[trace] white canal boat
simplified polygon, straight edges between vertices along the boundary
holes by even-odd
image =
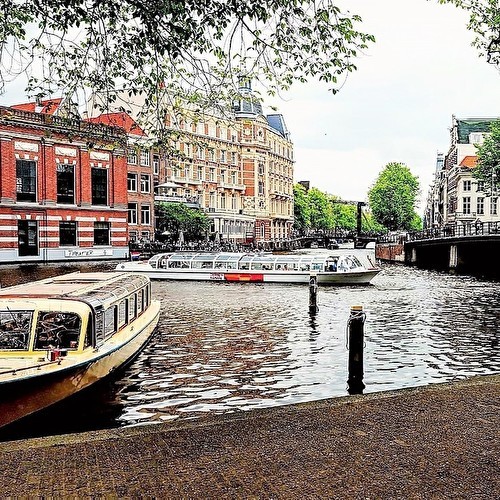
[[[116,265],[115,271],[143,273],[152,279],[236,282],[303,283],[308,284],[312,274],[316,275],[319,284],[341,285],[362,284],[369,284],[381,269],[375,265],[374,249],[341,249],[329,251],[325,254],[308,254],[302,255],[217,252],[219,253],[201,252],[162,253],[155,255],[145,262],[127,262]]]
[[[0,427],[54,404],[102,379],[134,358],[140,351],[151,336],[158,322],[160,309],[160,303],[151,299],[151,285],[148,277],[134,274],[109,273],[74,273],[6,288],[0,290]]]

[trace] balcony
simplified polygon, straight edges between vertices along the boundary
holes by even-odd
[[[186,205],[191,208],[200,208],[200,204],[197,198],[183,196],[173,195],[155,195],[154,198],[155,203],[159,203],[163,202],[168,203],[182,203]]]
[[[227,182],[221,182],[217,185],[220,187],[226,189],[231,189],[244,191],[245,189],[245,185],[240,184],[236,184]]]

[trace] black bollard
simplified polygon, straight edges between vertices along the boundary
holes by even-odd
[[[309,283],[309,310],[310,314],[314,314],[318,311],[317,300],[318,285],[317,282],[317,275],[311,273]]]
[[[347,347],[349,351],[348,366],[348,390],[349,394],[362,394],[365,387],[363,380],[364,373],[363,368],[364,331],[365,314],[362,306],[351,306],[351,311],[348,323],[348,343]]]

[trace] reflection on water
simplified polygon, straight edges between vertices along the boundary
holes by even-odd
[[[196,418],[206,415],[268,407],[331,397],[347,395],[346,325],[352,305],[363,305],[366,315],[364,377],[365,393],[427,384],[500,371],[498,336],[500,317],[500,283],[480,281],[474,278],[453,276],[398,266],[386,266],[369,287],[320,287],[318,295],[319,312],[313,316],[309,315],[309,292],[307,286],[296,285],[153,282],[153,293],[162,303],[162,313],[156,334],[147,347],[121,377],[109,381],[48,412],[58,416],[54,430],[45,428],[43,433],[64,432]],[[38,275],[68,272],[73,269],[44,266],[29,273]],[[19,269],[16,279],[22,280],[28,272]],[[2,271],[0,277],[3,285],[6,277]]]

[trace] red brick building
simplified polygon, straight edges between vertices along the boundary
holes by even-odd
[[[127,186],[126,135],[123,129],[56,115],[62,102],[59,98],[38,103],[31,103],[10,107],[0,107],[0,262],[30,262],[111,259],[125,258],[128,254],[127,212],[128,208]]]
[[[154,240],[154,178],[158,175],[160,158],[159,154],[153,153],[147,145],[147,136],[138,124],[125,112],[104,113],[97,117],[89,118],[89,122],[106,124],[121,128],[127,133],[127,182],[128,204],[128,234],[130,242],[148,242]]]

